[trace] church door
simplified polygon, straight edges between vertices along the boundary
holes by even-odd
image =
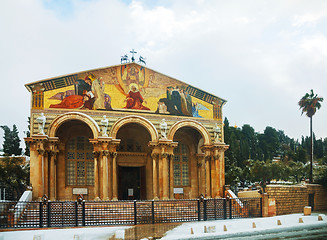
[[[144,199],[146,198],[145,191],[145,167],[119,167],[118,170],[118,195],[119,200],[139,200]]]

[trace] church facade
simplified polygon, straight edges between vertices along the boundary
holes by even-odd
[[[34,82],[25,85],[31,94],[31,137],[24,139],[30,146],[30,179],[33,191],[33,199],[39,199],[46,194],[50,200],[73,200],[81,193],[86,200],[171,199],[182,199],[197,198],[201,195],[208,198],[223,197],[223,190],[225,182],[224,151],[229,148],[224,142],[222,115],[222,107],[227,101],[176,79],[172,78],[136,63],[128,63],[109,67],[81,72]]]

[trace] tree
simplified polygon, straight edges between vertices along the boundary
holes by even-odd
[[[322,97],[318,97],[316,93],[315,95],[312,89],[311,90],[310,94],[308,93],[305,94],[298,103],[302,112],[301,114],[306,113],[306,114],[310,119],[310,143],[311,141],[310,148],[310,163],[309,182],[312,183],[313,181],[312,173],[313,157],[313,141],[312,122],[312,118],[315,113],[316,113],[317,109],[320,109],[321,105],[320,101],[321,102],[323,102],[323,98]]]
[[[5,154],[5,156],[10,156],[14,155],[16,156],[21,155],[22,151],[22,148],[20,148],[20,140],[18,134],[18,130],[16,126],[17,125],[13,125],[13,130],[9,130],[11,129],[9,127],[5,125],[6,126],[0,126],[4,131],[4,137],[3,150]]]
[[[29,166],[24,164],[23,160],[24,161],[22,157],[11,157],[7,156],[2,159],[1,158],[0,171],[0,183],[1,187],[4,187],[8,189],[12,192],[14,200],[20,197],[25,190],[27,185],[29,184]]]
[[[30,156],[30,147],[29,143],[25,143],[26,147],[25,149],[25,153],[23,153],[27,156]],[[26,137],[30,137],[30,130],[27,131],[23,133],[27,134],[26,135]],[[28,122],[27,120],[28,124],[28,129],[30,129],[30,117],[28,117]]]

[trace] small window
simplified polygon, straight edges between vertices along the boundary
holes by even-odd
[[[133,139],[128,139],[125,141],[121,140],[119,147],[118,146],[118,151],[123,152],[143,152],[144,150],[144,149],[141,144],[137,141]]]

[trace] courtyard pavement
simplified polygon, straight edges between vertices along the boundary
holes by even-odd
[[[273,217],[224,220],[208,221],[181,223],[155,224],[151,224],[132,226],[94,227],[74,228],[48,229],[38,230],[40,229],[26,230],[19,229],[9,230],[0,229],[0,240],[67,240],[103,240],[126,239],[134,239],[138,240],[155,239],[171,240],[176,239],[267,239],[300,239],[298,236],[310,235],[310,238],[306,238],[302,237],[301,239],[313,239],[318,236],[316,239],[327,239],[327,218],[326,214],[314,213],[308,217],[301,214],[292,214]]]

